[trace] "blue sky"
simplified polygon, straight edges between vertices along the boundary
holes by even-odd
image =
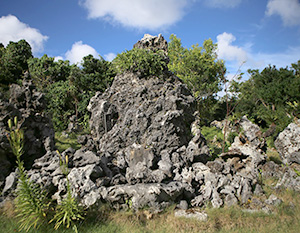
[[[205,39],[211,38],[218,46],[218,54],[220,59],[224,59],[230,73],[234,74],[242,64],[242,70],[253,68],[261,69],[270,64],[280,67],[285,67],[300,60],[300,0],[25,0],[0,0],[0,43],[6,44],[10,41],[17,41],[24,38],[31,44],[35,56],[39,57],[44,54],[61,59],[67,59],[74,63],[79,62],[84,55],[93,54],[96,58],[99,54],[104,58],[110,60],[117,54],[127,49],[131,49],[134,43],[141,39],[145,33],[157,35],[161,32],[168,41],[170,36],[173,32],[182,40],[182,44],[187,47],[197,43],[201,45]]]

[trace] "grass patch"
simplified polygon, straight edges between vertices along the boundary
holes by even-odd
[[[63,133],[57,132],[55,134],[55,145],[58,151],[61,152],[62,152],[67,149],[71,147],[76,150],[80,148],[81,146],[77,141],[77,136],[79,135],[72,133],[67,136],[69,137],[67,137],[61,134]]]
[[[275,148],[270,148],[268,147],[266,154],[267,155],[267,159],[268,161],[272,161],[277,164],[281,165],[282,163],[282,162],[281,158],[279,154]]]
[[[78,224],[78,232],[100,233],[109,232],[123,232],[134,233],[161,232],[165,233],[184,232],[192,233],[201,232],[250,232],[280,232],[284,233],[289,232],[299,232],[300,224],[300,194],[289,190],[279,190],[275,195],[282,199],[283,203],[279,207],[274,207],[273,214],[269,215],[263,212],[248,213],[243,211],[239,206],[216,209],[209,208],[203,209],[208,215],[208,221],[202,222],[193,219],[177,218],[174,215],[174,205],[162,213],[154,215],[148,218],[147,210],[141,210],[137,212],[127,211],[113,211],[106,205],[102,205],[98,210],[88,211],[84,221]],[[14,218],[8,217],[3,212],[0,216],[0,227],[3,232],[16,232],[18,229],[18,221]],[[45,233],[52,232],[63,233],[73,232],[72,229],[59,229],[55,231],[52,225],[43,225],[37,230],[32,230],[28,232]]]

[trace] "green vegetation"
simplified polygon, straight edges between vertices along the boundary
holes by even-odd
[[[10,130],[8,138],[13,152],[16,157],[16,161],[17,165],[19,178],[18,179],[18,187],[16,192],[17,196],[15,200],[16,212],[18,213],[17,216],[20,220],[19,230],[23,229],[27,231],[31,228],[35,228],[45,221],[46,211],[50,203],[47,199],[45,190],[42,190],[42,188],[29,179],[26,174],[23,162],[21,159],[23,153],[24,139],[24,132],[19,128],[17,119],[15,116],[14,121],[14,126],[10,118],[8,122],[9,128]]]
[[[72,133],[67,137],[58,132],[56,132],[55,135],[55,145],[58,151],[61,152],[62,152],[70,147],[71,147],[76,150],[80,148],[80,144],[77,141],[77,134]]]
[[[10,84],[16,83],[20,84],[24,72],[29,71],[36,87],[45,94],[48,103],[46,111],[51,114],[56,131],[56,145],[61,152],[69,147],[79,148],[75,133],[66,138],[59,133],[67,128],[70,116],[75,116],[82,129],[88,129],[89,114],[86,109],[90,98],[98,91],[103,92],[111,85],[116,73],[133,72],[143,77],[150,76],[162,77],[169,70],[183,80],[197,99],[201,122],[201,132],[206,138],[214,157],[227,150],[236,134],[229,134],[225,141],[223,131],[213,127],[207,127],[212,120],[239,118],[244,115],[258,124],[264,132],[275,125],[276,131],[267,138],[268,148],[267,155],[269,160],[282,164],[279,154],[274,149],[274,137],[300,114],[300,60],[289,68],[277,68],[271,65],[262,70],[249,70],[250,78],[243,82],[234,81],[230,83],[226,79],[226,68],[222,60],[218,60],[216,52],[217,45],[210,40],[205,40],[202,46],[194,45],[190,48],[184,48],[179,38],[171,34],[168,55],[170,60],[168,64],[162,51],[154,52],[150,50],[134,49],[119,54],[113,62],[105,61],[101,56],[98,60],[91,55],[84,57],[81,66],[72,65],[67,61],[57,61],[45,55],[40,58],[34,58],[29,44],[24,40],[10,43],[5,47],[0,43],[0,91],[6,96]],[[275,207],[271,215],[260,212],[252,214],[245,212],[239,207],[216,209],[204,208],[209,217],[207,222],[201,222],[174,217],[174,207],[160,214],[152,215],[145,210],[122,212],[116,212],[103,205],[96,210],[88,210],[83,219],[84,212],[73,196],[68,178],[68,158],[61,158],[61,168],[66,178],[67,192],[61,203],[56,205],[49,200],[44,189],[28,178],[22,159],[24,138],[16,117],[14,121],[9,121],[8,139],[16,159],[18,171],[18,187],[16,193],[17,197],[14,203],[6,203],[0,216],[1,231],[6,232],[53,232],[53,227],[59,232],[201,232],[298,232],[300,225],[300,194],[286,190],[280,190],[275,194],[284,201],[282,205]],[[262,176],[260,181],[267,195],[274,192],[273,180],[265,180]],[[221,89],[225,86],[226,96],[218,99],[217,94]],[[130,199],[125,201],[129,207],[133,204]],[[60,229],[63,225],[68,229]],[[299,170],[294,171],[299,175]]]
[[[55,222],[54,228],[57,230],[62,224],[68,229],[72,223],[73,229],[77,233],[77,227],[74,222],[85,218],[82,217],[83,209],[72,195],[71,185],[70,184],[67,176],[69,172],[68,169],[68,157],[63,158],[60,155],[60,167],[66,178],[67,193],[65,198],[58,204],[56,206],[54,213],[51,212],[51,206],[52,202],[49,198],[48,200],[46,191],[39,185],[30,179],[28,177],[25,170],[23,161],[20,159],[23,153],[24,141],[24,131],[19,127],[17,117],[14,117],[14,125],[11,119],[9,119],[8,124],[10,130],[8,135],[8,139],[13,153],[16,157],[16,162],[18,170],[18,186],[16,190],[15,208],[13,211],[17,212],[16,218],[19,219],[19,231],[24,229],[27,233],[31,228],[35,229],[48,222],[48,217],[54,214],[53,218],[48,223]]]
[[[223,135],[222,130],[215,128],[217,127],[212,127],[204,126],[202,127],[201,128],[201,133],[205,138],[210,149],[213,157],[215,158],[216,157],[223,152],[222,151]]]
[[[236,90],[235,91],[239,93],[239,104],[237,105],[235,113],[239,115],[247,115],[262,127],[268,127],[275,123],[276,127],[276,133],[282,131],[289,123],[293,121],[294,117],[300,117],[300,107],[298,104],[300,97],[300,60],[297,64],[291,64],[291,68],[282,68],[278,69],[274,66],[269,66],[260,72],[257,70],[250,70],[248,71],[251,76],[249,80],[238,84],[235,83]]]
[[[54,217],[51,219],[49,223],[54,222],[55,222],[54,230],[55,229],[56,230],[62,225],[68,228],[72,225],[73,225],[73,229],[76,233],[77,231],[77,227],[75,223],[75,221],[81,220],[85,218],[82,216],[83,212],[83,208],[79,205],[78,201],[72,196],[72,192],[70,183],[68,177],[69,172],[68,167],[68,157],[67,155],[64,159],[60,154],[60,167],[66,179],[67,190],[66,197],[56,206],[55,213]]]
[[[32,58],[32,54],[30,45],[24,40],[20,40],[19,42],[11,42],[5,47],[0,42],[0,87],[6,89],[7,89],[8,85],[12,83],[17,83],[22,78],[22,74],[28,69],[28,62],[27,64],[28,59]]]
[[[71,116],[75,115],[77,120],[81,125],[84,130],[88,128],[89,111],[88,113],[87,108],[90,98],[95,95],[96,91],[103,92],[106,88],[110,86],[115,75],[114,69],[111,63],[106,61],[102,58],[98,59],[92,57],[92,54],[83,58],[82,68],[80,68],[75,65],[68,65],[68,70],[65,66],[66,66],[65,62],[60,61],[56,62],[56,66],[65,72],[59,72],[65,75],[55,75],[61,78],[52,79],[55,77],[50,75],[51,78],[45,80],[51,80],[51,84],[46,86],[43,90],[46,94],[46,97],[48,101],[48,110],[52,115],[52,120],[56,130],[59,131],[66,129]],[[41,84],[38,86],[45,86]],[[60,113],[64,112],[64,114]]]
[[[217,94],[221,89],[221,87],[225,81],[225,77],[226,69],[223,61],[217,59],[216,49],[218,44],[214,44],[211,39],[205,40],[201,48],[198,44],[194,45],[189,49],[182,47],[181,40],[174,35],[171,35],[169,44],[168,45],[168,53],[170,60],[168,67],[170,71],[183,80],[183,81],[189,88],[197,99],[198,101],[198,110],[200,114],[201,122],[210,122],[216,119],[221,121],[225,116],[224,111],[220,111],[221,103],[220,104],[217,98]]]
[[[137,73],[143,77],[150,76],[158,76],[162,75],[166,71],[167,65],[165,58],[162,51],[154,52],[150,50],[136,48],[133,49],[117,55],[117,56],[113,61],[115,65],[118,72],[122,73],[126,71]]]
[[[29,71],[34,82],[38,89],[46,94],[47,104],[47,111],[51,114],[54,125],[56,131],[60,132],[66,129],[71,116],[75,116],[82,129],[88,128],[89,113],[86,108],[91,97],[98,91],[102,92],[110,86],[116,74],[128,71],[137,73],[142,76],[160,76],[167,73],[168,69],[183,80],[197,99],[201,122],[201,125],[207,125],[214,120],[222,120],[233,115],[239,118],[245,114],[262,128],[268,129],[272,124],[276,124],[276,131],[273,135],[273,138],[295,118],[299,118],[300,110],[300,61],[288,67],[278,69],[274,66],[270,66],[261,71],[257,70],[249,70],[250,77],[246,82],[236,81],[229,82],[226,78],[226,68],[222,60],[218,60],[216,50],[218,45],[213,43],[211,39],[205,40],[201,47],[197,44],[187,48],[183,47],[180,39],[171,34],[168,48],[169,64],[162,50],[156,52],[135,48],[117,55],[113,62],[106,61],[101,57],[95,58],[91,55],[84,57],[81,66],[70,65],[69,61],[54,61],[54,58],[45,55],[40,58],[33,57],[30,46],[24,39],[17,42],[11,42],[5,47],[0,43],[0,90],[6,96],[10,84],[20,82],[25,71]],[[225,86],[226,95],[222,99],[216,95]],[[244,74],[239,74],[240,79]]]
[[[221,90],[221,84],[223,80],[223,75],[226,69],[223,62],[217,59],[216,48],[217,50],[217,45],[213,43],[211,39],[205,40],[201,48],[198,44],[194,45],[189,49],[182,47],[181,40],[174,35],[170,35],[170,41],[168,45],[168,54],[170,58],[170,62],[168,66],[171,71],[185,82],[192,91],[195,96],[200,99],[208,98],[206,97],[211,96],[215,96],[217,92]]]
[[[221,129],[219,129],[215,127],[202,126],[201,129],[201,134],[204,136],[211,151],[213,158],[217,158],[222,152],[227,152],[229,147],[233,143],[235,136],[238,136],[238,134],[234,132],[229,133],[224,143],[224,134]]]

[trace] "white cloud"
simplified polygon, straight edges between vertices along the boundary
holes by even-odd
[[[300,4],[299,0],[269,0],[267,6],[266,14],[267,16],[278,15],[282,18],[284,25],[287,26],[300,25]]]
[[[74,64],[79,63],[83,60],[81,59],[86,56],[91,54],[92,55],[95,57],[99,56],[98,55],[97,51],[92,47],[86,44],[83,44],[82,41],[78,41],[73,44],[71,50],[68,50],[65,55],[66,59],[70,61],[70,63]]]
[[[114,53],[109,53],[104,55],[104,59],[108,61],[112,61],[116,56],[116,54]]]
[[[179,21],[183,17],[184,13],[184,9],[187,4],[190,0],[149,0],[145,1],[139,0],[81,0],[81,4],[88,10],[88,17],[94,19],[98,18],[103,19],[111,23],[118,23],[122,25],[127,27],[131,27],[141,29],[151,29],[149,30],[161,29],[171,25]]]
[[[219,8],[233,8],[238,6],[242,1],[243,0],[204,0],[205,4],[210,7]]]
[[[248,56],[246,51],[242,48],[231,44],[237,39],[231,34],[226,32],[225,32],[224,33],[217,36],[217,40],[218,48],[217,52],[219,58],[224,60],[238,63],[238,65],[240,65],[248,60]]]
[[[251,54],[253,60],[255,58],[256,61],[260,61],[260,67],[256,67],[259,68],[263,68],[269,65],[274,65],[278,68],[282,68],[281,67],[285,68],[287,65],[289,68],[292,63],[297,63],[298,60],[300,60],[299,53],[300,55],[300,46],[296,47],[289,47],[284,51],[271,54],[269,53],[261,53]]]
[[[60,60],[64,60],[62,56],[55,56],[54,59],[55,62],[58,62]]]
[[[37,29],[33,28],[22,22],[15,16],[11,15],[7,15],[9,16],[2,16],[0,19],[0,42],[4,44],[5,46],[11,41],[16,42],[22,39],[24,39],[30,44],[32,48],[32,52],[35,53],[42,52],[44,43],[48,38],[48,37],[41,34]]]
[[[291,63],[296,63],[299,59],[300,50],[300,46],[294,47],[289,47],[284,51],[277,52],[271,53],[257,52],[253,51],[253,44],[249,43],[242,46],[231,45],[236,39],[234,35],[225,32],[217,36],[218,50],[217,49],[218,58],[223,59],[227,68],[228,73],[229,71],[228,77],[232,77],[235,73],[240,71],[246,73],[248,69],[258,69],[262,70],[269,65],[274,65],[278,68],[284,67],[290,67]],[[247,76],[243,77],[247,79]]]

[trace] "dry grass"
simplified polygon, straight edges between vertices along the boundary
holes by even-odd
[[[281,158],[279,154],[275,148],[268,148],[266,155],[267,155],[267,159],[268,161],[272,161],[276,163],[277,164],[282,164],[282,162]]]
[[[267,214],[263,212],[247,213],[239,206],[231,207],[225,207],[218,209],[207,208],[201,209],[208,214],[208,219],[205,223],[192,219],[178,218],[174,216],[174,212],[175,206],[172,206],[162,213],[158,214],[151,214],[147,209],[136,212],[128,211],[112,211],[108,206],[103,205],[98,209],[93,211],[89,211],[84,221],[78,225],[79,232],[99,233],[104,232],[144,233],[151,232],[173,233],[182,232],[194,233],[203,232],[267,232],[290,232],[299,232],[300,226],[300,194],[289,190],[279,190],[275,191],[272,187],[276,182],[272,179],[264,180],[264,186],[267,198],[272,193],[284,201],[282,204],[272,209],[272,214]],[[2,210],[4,212],[0,216],[0,228],[6,232],[14,232],[18,227],[18,222],[14,218],[13,203],[7,202]],[[52,232],[72,232],[72,229],[54,231],[52,226],[43,226],[38,230],[32,230],[29,232],[41,232],[45,233]],[[261,199],[263,202],[263,197],[255,197]]]
[[[14,201],[7,200],[9,201],[5,201],[2,207],[2,211],[3,215],[7,217],[8,218],[14,218],[16,214],[15,211],[15,206],[13,202]]]

